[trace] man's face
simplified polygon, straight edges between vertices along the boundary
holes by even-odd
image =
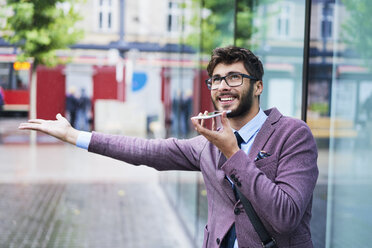
[[[250,79],[246,78],[243,78],[243,84],[239,86],[235,87],[231,87],[226,84],[225,80],[222,80],[221,84],[218,89],[211,90],[211,98],[215,109],[220,111],[225,110],[229,110],[233,111],[226,116],[231,117],[243,116],[251,110],[254,98],[253,94],[254,84],[255,81],[250,82]],[[212,76],[217,76],[222,77],[234,73],[240,73],[249,74],[246,70],[244,66],[243,62],[239,62],[229,65],[219,63],[215,68]]]

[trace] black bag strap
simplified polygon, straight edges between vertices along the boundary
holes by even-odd
[[[245,210],[255,230],[258,234],[261,240],[262,247],[265,248],[278,248],[275,239],[271,237],[266,229],[258,216],[249,200],[240,192],[236,186],[235,188],[236,190],[242,203]]]

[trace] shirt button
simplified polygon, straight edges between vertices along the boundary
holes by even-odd
[[[219,246],[220,242],[220,239],[218,238],[217,237],[216,242]]]
[[[239,208],[235,208],[234,210],[234,214],[237,215],[239,215],[241,211]]]

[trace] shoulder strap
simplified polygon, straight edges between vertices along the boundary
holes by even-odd
[[[240,192],[237,187],[235,187],[238,194],[245,210],[255,230],[258,234],[261,240],[262,246],[262,247],[267,248],[278,248],[275,241],[273,237],[271,237],[266,229],[258,216],[249,200]]]

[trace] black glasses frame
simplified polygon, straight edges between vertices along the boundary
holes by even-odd
[[[252,80],[258,81],[259,80],[254,77],[243,73],[234,73],[222,77],[218,77],[220,80],[221,83],[223,79],[229,87],[237,87],[242,85],[243,84],[243,80],[244,78],[248,78]],[[226,79],[226,77],[230,77],[235,75],[239,75],[242,76],[242,79],[240,84],[238,85],[230,86]],[[209,90],[212,90],[212,80],[215,78],[211,77],[213,78],[209,78],[204,82],[206,83]]]

